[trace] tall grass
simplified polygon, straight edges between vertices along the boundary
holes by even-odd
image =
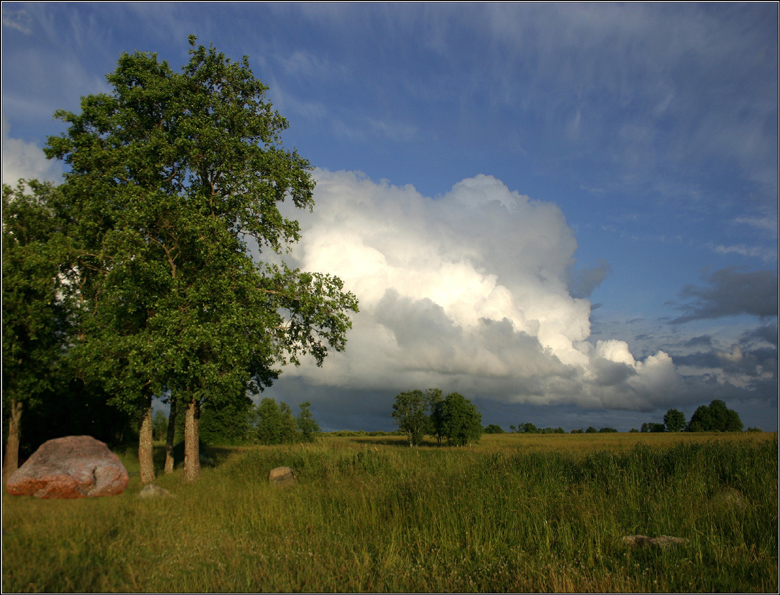
[[[777,436],[699,436],[695,439],[619,434],[592,440],[590,436],[486,436],[478,447],[466,448],[405,447],[403,438],[325,438],[313,445],[221,449],[198,483],[184,484],[180,472],[159,478],[158,483],[177,495],[172,499],[146,502],[136,498],[141,486],[136,476],[125,494],[111,498],[53,501],[3,495],[3,591],[292,592],[466,592],[589,591],[650,592],[777,591]],[[634,534],[686,537],[688,543],[668,549],[632,549],[619,538]],[[268,484],[268,471],[283,464],[294,468],[298,484],[284,489]],[[130,471],[138,468],[131,453],[122,456]]]

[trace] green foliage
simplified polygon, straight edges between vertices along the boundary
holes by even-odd
[[[343,351],[351,324],[348,313],[357,311],[357,300],[337,277],[291,269],[286,264],[254,261],[250,249],[261,254],[267,250],[280,254],[300,237],[298,223],[281,215],[278,204],[289,199],[298,208],[311,209],[314,183],[309,162],[281,146],[281,135],[288,123],[265,99],[266,86],[254,77],[246,58],[235,63],[211,47],[197,46],[192,35],[189,61],[178,73],[149,53],[121,54],[116,70],[107,76],[110,92],[82,98],[80,114],[60,110],[54,115],[69,125],[64,135],[48,138],[46,156],[63,160],[70,169],[61,188],[73,244],[67,264],[81,302],[81,342],[73,348],[79,369],[102,383],[117,406],[133,412],[148,405],[150,396],[167,388],[181,403],[210,403],[215,410],[273,383],[286,363],[298,364],[302,356],[311,355],[320,366],[330,350]]]
[[[435,403],[435,417],[438,427],[436,432],[446,439],[449,445],[462,446],[473,443],[478,443],[482,435],[481,414],[473,404],[459,393],[451,393],[442,401]]]
[[[533,423],[528,422],[517,425],[517,433],[538,433],[539,430]]]
[[[728,408],[723,401],[715,399],[711,402],[709,406],[703,405],[696,410],[691,418],[687,430],[693,432],[703,431],[712,432],[739,432],[743,430],[743,424],[737,412]]]
[[[643,423],[641,427],[641,432],[650,433],[648,432],[656,433],[665,432],[666,428],[665,424],[661,423]]]
[[[597,429],[592,426],[589,426],[585,431],[585,433],[597,433]]]
[[[204,444],[225,446],[246,444],[251,440],[252,426],[254,415],[254,407],[251,399],[245,396],[228,401],[219,407],[208,401],[202,409],[200,415],[200,438]]]
[[[665,426],[667,432],[678,432],[685,429],[686,423],[685,417],[683,413],[676,409],[669,409],[663,419]]]
[[[282,413],[274,399],[266,397],[262,399],[257,408],[257,418],[256,435],[257,439],[260,444],[270,445],[282,443]]]
[[[152,423],[153,427],[152,431],[154,440],[158,441],[162,441],[166,439],[168,424],[168,418],[163,411],[157,410],[154,414]]]
[[[603,428],[599,429],[599,433],[616,433],[617,431],[616,429],[609,427],[601,427]]]
[[[483,429],[483,433],[490,434],[500,434],[505,433],[503,429],[498,425],[494,424],[490,424]]]
[[[280,443],[291,444],[298,440],[298,429],[296,420],[290,407],[287,403],[282,402],[280,405],[280,414],[281,418],[280,429]]]
[[[421,443],[425,435],[431,431],[432,426],[428,416],[429,402],[425,394],[419,389],[398,394],[394,402],[392,416],[400,429],[407,435],[410,446],[415,446]]]
[[[59,212],[62,208],[60,190],[49,183],[20,180],[16,188],[2,184],[2,350],[2,385],[3,411],[7,413],[10,400],[35,407],[46,394],[51,394],[63,382],[67,383],[72,376],[65,359],[68,345],[74,336],[71,320],[76,311],[69,297],[66,268],[59,266],[67,249],[66,228]]]
[[[307,401],[300,404],[299,406],[300,410],[299,415],[296,421],[302,442],[313,443],[316,434],[320,432],[320,428],[315,419],[310,409],[311,403]]]

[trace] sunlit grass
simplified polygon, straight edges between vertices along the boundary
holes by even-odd
[[[402,437],[323,438],[314,445],[222,449],[216,453],[216,467],[204,469],[200,482],[184,484],[180,470],[157,481],[177,496],[171,500],[139,501],[140,481],[134,474],[125,494],[109,498],[57,501],[3,495],[3,591],[273,592],[278,591],[401,592],[652,591],[775,591],[777,587],[777,435],[687,435],[645,434],[519,435],[485,435],[479,445],[469,448],[408,447]],[[619,538],[636,533],[685,537],[689,543],[665,550],[628,548]],[[279,465],[291,465],[298,477],[297,485],[283,489],[268,484],[268,471]],[[130,472],[138,469],[132,452],[120,455]]]

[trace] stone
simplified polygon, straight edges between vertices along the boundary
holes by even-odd
[[[293,472],[290,467],[278,467],[270,471],[269,478],[269,482],[273,484],[286,485],[294,484],[296,480]]]
[[[633,535],[620,538],[622,542],[632,546],[645,547],[650,546],[663,548],[675,545],[681,545],[687,543],[687,539],[663,535],[655,538],[642,535]]]
[[[150,483],[145,486],[139,493],[138,497],[141,499],[169,498],[174,496],[169,491],[155,484]]]
[[[109,450],[106,444],[89,436],[70,436],[47,441],[41,445],[31,457],[11,475],[6,485],[6,492],[12,495],[28,495],[40,498],[51,498],[64,499],[107,496],[121,494],[127,487],[129,479],[127,471],[117,456]]]

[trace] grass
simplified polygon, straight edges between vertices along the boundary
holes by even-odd
[[[402,437],[323,438],[313,445],[211,449],[215,462],[195,484],[184,484],[180,470],[156,482],[177,495],[171,500],[139,501],[140,481],[135,475],[124,495],[106,498],[60,501],[3,495],[3,591],[264,592],[573,592],[777,592],[777,434],[689,435],[648,434],[518,435],[485,435],[480,445],[470,448],[438,448],[428,444],[410,450]],[[632,549],[619,538],[629,534],[670,535],[689,539],[685,545],[664,549]],[[299,481],[290,488],[268,485],[269,470],[280,465],[292,466]],[[131,473],[139,468],[133,453],[120,455]]]

